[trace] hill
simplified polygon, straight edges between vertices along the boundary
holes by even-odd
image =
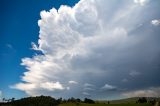
[[[113,104],[120,104],[124,103],[122,104],[131,103],[136,103],[140,97],[131,97],[133,98],[128,98],[116,100],[111,100],[109,101],[112,105]],[[155,97],[146,97],[147,101],[152,101],[153,100],[160,101],[160,96],[159,98]],[[107,103],[108,101],[106,100],[102,101],[99,102]]]
[[[62,100],[62,98],[56,99],[49,96],[38,96],[36,97],[31,97],[23,98],[18,100],[14,100],[6,103],[0,103],[0,106],[154,106],[155,101],[153,104],[149,102],[148,103],[144,102],[146,103],[137,103],[135,102],[139,100],[139,97],[131,98],[122,99],[118,100],[114,100],[107,102],[109,101],[94,101],[90,99],[86,98],[83,101],[77,98],[78,99],[72,98],[74,97],[67,99],[69,100]],[[146,98],[147,100],[148,101],[154,101],[152,100],[160,101],[160,98],[150,97]]]

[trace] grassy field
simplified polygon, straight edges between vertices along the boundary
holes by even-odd
[[[58,105],[61,106],[154,106],[150,104],[103,104],[105,103],[91,104],[79,103],[75,104],[77,103],[66,103]]]

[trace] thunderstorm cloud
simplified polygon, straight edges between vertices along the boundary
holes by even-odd
[[[151,1],[147,0],[80,0],[75,6],[71,7],[63,5],[57,10],[53,8],[48,11],[44,10],[40,12],[41,19],[38,20],[38,25],[40,29],[39,34],[38,44],[32,43],[32,49],[43,52],[30,58],[27,57],[22,59],[22,65],[27,69],[21,77],[22,82],[17,82],[17,84],[11,86],[11,88],[22,90],[28,95],[34,96],[37,95],[48,95],[56,97],[82,97],[89,96],[93,98],[108,98],[111,96],[132,96],[131,93],[135,96],[144,96],[145,91],[148,95],[155,95],[154,92],[159,91],[160,81],[160,45],[160,34],[159,20],[152,20],[160,18],[159,7],[159,0],[155,0]]]

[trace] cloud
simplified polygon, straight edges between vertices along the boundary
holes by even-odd
[[[150,1],[148,0],[134,0],[134,2],[143,6],[144,5],[148,2]]]
[[[124,96],[129,97],[159,97],[160,95],[160,87],[156,87],[156,88],[153,87],[148,89],[142,90],[131,91],[129,92],[123,93]]]
[[[78,82],[74,81],[70,80],[72,81],[69,81],[69,84],[78,84]]]
[[[82,94],[86,96],[90,96],[91,95],[87,92],[83,92]]]
[[[94,87],[94,85],[89,83],[85,83],[84,86],[85,87]]]
[[[154,19],[156,20],[152,20],[151,23],[152,24],[156,26],[159,26],[160,24],[160,19],[158,20]]]
[[[0,89],[0,99],[2,96],[2,91]]]
[[[65,89],[62,84],[61,84],[58,82],[54,83],[50,82],[47,82],[41,85],[41,87],[45,89],[53,91],[56,90],[64,90]]]
[[[128,82],[128,79],[124,78],[123,80],[122,78],[122,82]]]
[[[100,89],[105,90],[112,91],[118,89],[116,87],[108,84],[106,84]]]
[[[36,50],[40,50],[34,42],[31,42],[32,48],[30,49]]]
[[[94,91],[96,89],[92,88],[86,87],[82,90],[87,91]]]
[[[13,46],[10,44],[6,44],[7,47],[11,49],[13,49]]]
[[[67,89],[68,91],[69,88],[68,87],[64,87],[60,82],[45,82],[41,83],[24,83],[26,84],[22,83],[19,83],[14,86],[10,86],[10,88],[16,89],[25,90],[28,95],[34,95],[32,96],[40,95],[39,93],[38,95],[39,92],[38,93],[36,92],[33,93],[34,89],[35,90],[39,91],[38,90],[41,91],[42,90],[53,91],[51,92],[55,91],[59,91]]]
[[[88,83],[85,83],[83,86],[83,93],[81,94],[91,96],[94,91],[96,90],[96,86],[92,84]]]
[[[130,72],[129,75],[133,77],[136,76],[140,75],[141,73],[134,70]]]
[[[38,21],[38,25],[40,29],[39,34],[38,44],[32,43],[32,49],[41,51],[42,53],[35,56],[22,58],[21,66],[25,66],[26,70],[21,77],[22,82],[18,82],[10,87],[21,90],[32,96],[35,95],[48,95],[56,97],[83,97],[84,89],[94,89],[94,95],[88,91],[93,98],[97,98],[101,96],[106,97],[106,90],[98,91],[101,88],[108,90],[107,93],[112,92],[113,95],[113,89],[120,88],[130,90],[159,85],[159,62],[160,45],[159,38],[159,30],[149,24],[147,24],[148,20],[152,19],[159,13],[159,9],[157,5],[157,1],[147,4],[150,6],[139,6],[129,0],[121,0],[123,1],[115,0],[80,0],[75,6],[71,7],[63,5],[57,11],[54,7],[48,11],[44,10],[40,12],[40,18]],[[130,76],[135,76],[141,74],[141,77],[136,77],[136,80],[131,79]],[[122,80],[124,78],[128,79],[130,83],[123,83]],[[73,86],[74,81],[78,82],[77,86]],[[121,93],[117,91],[117,96]],[[105,85],[104,82],[110,83]],[[144,1],[136,1],[139,2],[146,2]],[[155,11],[153,12],[147,12],[149,11]],[[152,16],[151,13],[155,13]],[[132,72],[131,70],[137,70]]]

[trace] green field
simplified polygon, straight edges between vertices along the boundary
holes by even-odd
[[[105,103],[92,104],[78,103],[66,103],[58,105],[61,106],[154,106],[150,104],[103,104]]]

